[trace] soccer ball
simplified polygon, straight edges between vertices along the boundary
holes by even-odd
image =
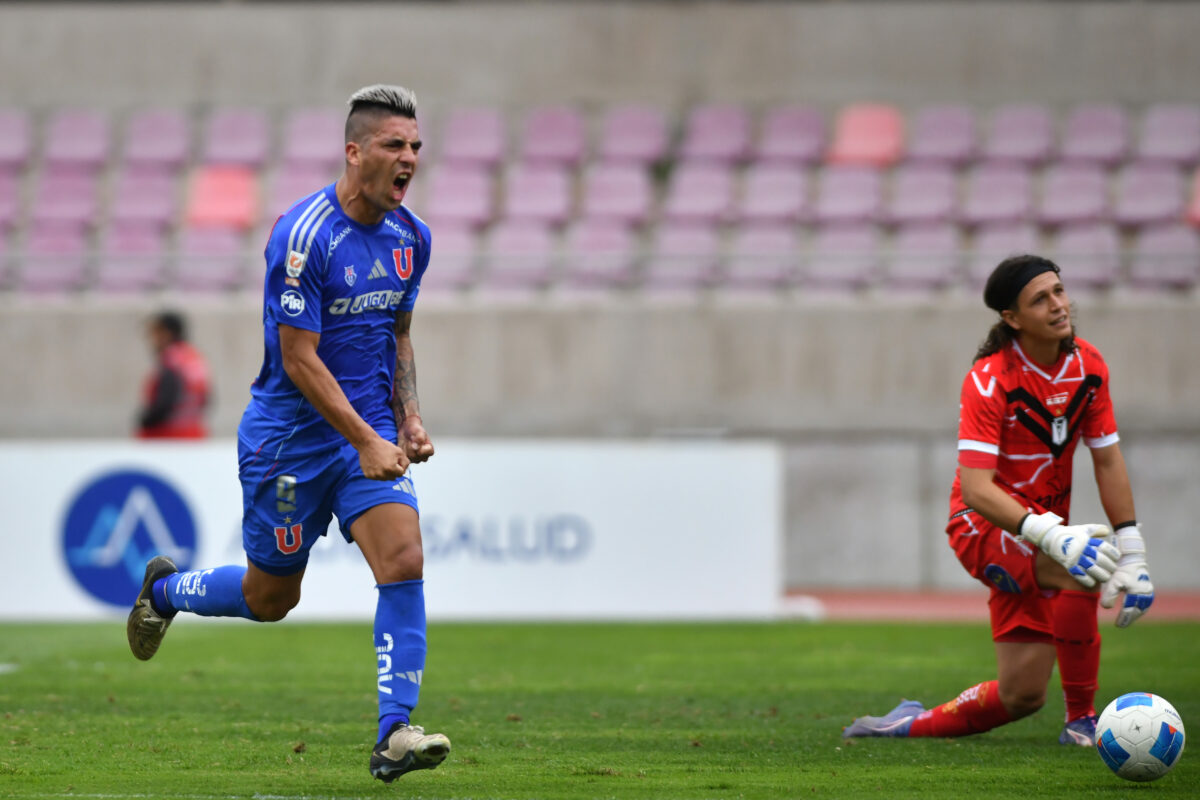
[[[1144,692],[1135,692],[1116,697],[1099,716],[1096,729],[1096,745],[1101,759],[1117,775],[1128,780],[1144,782],[1156,780],[1172,770],[1184,748],[1185,732],[1181,718],[1172,705],[1160,696]]]

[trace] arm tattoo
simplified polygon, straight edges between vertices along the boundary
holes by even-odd
[[[392,405],[398,427],[410,415],[419,415],[420,411],[416,388],[416,373],[411,340],[409,336],[409,330],[411,322],[411,312],[403,312],[397,318],[395,329],[396,335],[396,360],[394,374]]]

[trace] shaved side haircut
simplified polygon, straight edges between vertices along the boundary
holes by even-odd
[[[414,92],[407,88],[395,85],[375,84],[360,89],[352,94],[348,101],[350,108],[345,127],[345,142],[361,142],[376,121],[383,116],[401,116],[416,120],[417,99]]]

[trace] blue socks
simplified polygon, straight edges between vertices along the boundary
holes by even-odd
[[[418,701],[427,650],[423,579],[378,585],[378,599],[374,627],[374,635],[378,665],[378,697],[380,721],[379,741],[383,739],[396,722],[407,723]]]
[[[216,568],[176,573],[154,582],[152,594],[152,604],[158,612],[168,617],[181,610],[204,616],[240,617],[258,621],[246,602],[242,589],[242,580],[247,568],[240,566],[225,566]]]

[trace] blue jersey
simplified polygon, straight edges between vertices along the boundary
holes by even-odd
[[[262,367],[251,388],[251,399],[239,426],[239,437],[256,452],[266,447],[271,455],[307,453],[345,443],[344,438],[311,406],[283,369],[278,326],[285,325],[320,333],[317,354],[338,382],[356,412],[384,438],[396,441],[396,425],[391,403],[396,352],[395,323],[398,314],[412,310],[430,257],[430,231],[426,224],[402,205],[375,226],[364,226],[344,214],[333,184],[297,203],[276,222],[267,245],[263,319],[265,347]]]

